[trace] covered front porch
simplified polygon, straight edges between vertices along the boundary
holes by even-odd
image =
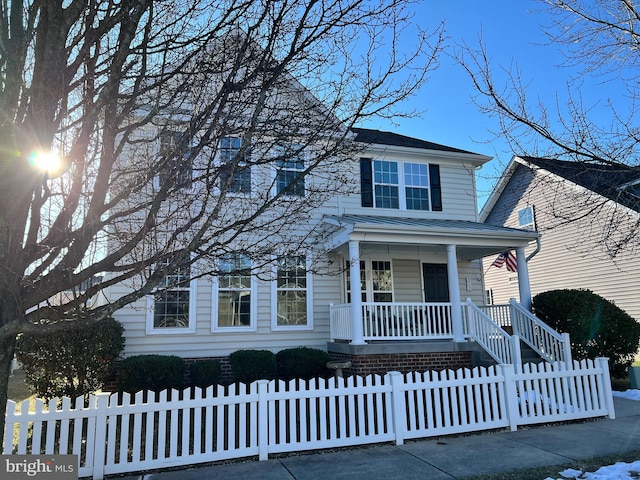
[[[484,287],[482,279],[482,258],[516,250],[519,303],[525,310],[530,307],[531,297],[525,248],[537,239],[537,233],[464,221],[346,215],[326,218],[328,222],[338,227],[331,241],[331,250],[345,260],[344,301],[331,305],[329,353],[340,359],[355,355],[396,355],[428,353],[430,357],[440,353],[450,353],[461,362],[469,362],[471,353],[477,346],[477,330],[494,328],[475,321],[479,314],[487,318],[484,308]],[[352,293],[352,285],[360,285],[360,295]],[[493,331],[486,339],[491,342],[490,336],[502,335]]]

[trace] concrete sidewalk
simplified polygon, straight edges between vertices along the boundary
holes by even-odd
[[[334,479],[357,480],[432,480],[457,479],[480,474],[499,473],[525,468],[557,465],[601,456],[640,450],[640,402],[614,397],[616,419],[596,420],[583,423],[526,428],[514,432],[505,431],[413,441],[401,446],[388,445],[363,447],[331,452],[288,456],[261,462],[250,460],[238,463],[186,468],[174,471],[127,477],[131,480],[230,480],[249,479],[272,480],[319,480]]]

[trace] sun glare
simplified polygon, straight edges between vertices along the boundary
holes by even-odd
[[[30,164],[36,168],[44,172],[48,172],[49,174],[57,172],[62,166],[62,161],[60,157],[50,152],[33,152],[30,157]]]

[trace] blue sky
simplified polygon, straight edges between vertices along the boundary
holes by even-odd
[[[548,40],[540,27],[550,24],[550,16],[541,10],[542,4],[532,0],[430,0],[421,2],[417,9],[416,21],[427,27],[435,27],[441,20],[445,21],[447,50],[463,40],[472,45],[477,45],[480,32],[495,68],[499,65],[508,67],[513,61],[517,62],[523,74],[523,78],[530,82],[531,92],[549,100],[552,108],[556,91],[566,92],[567,69],[560,66],[564,58],[557,46],[548,44]],[[502,139],[494,139],[490,130],[496,126],[495,120],[481,114],[471,100],[474,90],[468,75],[448,55],[440,55],[440,67],[432,73],[429,81],[415,100],[427,111],[418,118],[398,120],[398,127],[386,121],[370,121],[364,126],[398,133],[495,157],[477,173],[479,208],[483,205],[495,181],[514,153]]]

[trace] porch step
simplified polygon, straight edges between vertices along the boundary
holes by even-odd
[[[533,349],[520,340],[520,347],[521,351],[522,363],[542,363],[544,361]],[[481,348],[478,348],[472,357],[473,366],[480,366],[487,367],[498,363],[485,351]]]

